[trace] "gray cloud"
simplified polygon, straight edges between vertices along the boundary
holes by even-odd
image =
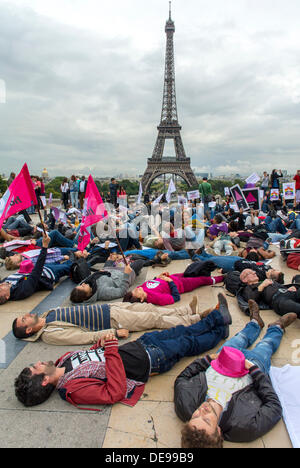
[[[51,175],[90,171],[96,175],[132,172],[141,174],[146,166],[146,158],[151,156],[156,138],[162,103],[165,39],[163,27],[167,14],[160,9],[157,16],[161,18],[161,27],[154,30],[160,35],[143,47],[131,36],[129,16],[127,31],[109,36],[93,29],[77,27],[40,14],[32,9],[0,1],[0,77],[6,84],[6,104],[0,104],[0,145],[1,173],[20,169],[25,160],[31,171],[39,173],[46,166]],[[274,166],[293,171],[297,169],[300,150],[299,138],[300,110],[300,52],[291,39],[291,32],[288,27],[298,6],[293,1],[289,21],[269,23],[265,26],[262,19],[255,29],[249,12],[249,28],[245,27],[245,15],[250,6],[245,1],[236,12],[219,19],[210,11],[209,20],[194,15],[189,32],[185,24],[183,4],[178,4],[178,28],[175,12],[174,17],[176,26],[175,43],[176,84],[179,121],[182,126],[182,136],[187,155],[191,157],[193,167],[206,168],[215,173],[270,169]],[[192,7],[202,9],[206,2],[194,2]],[[149,33],[145,24],[145,36]]]

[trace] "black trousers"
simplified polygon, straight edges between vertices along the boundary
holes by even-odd
[[[291,291],[287,291],[283,293],[280,292],[274,297],[272,305],[275,312],[282,316],[288,313],[292,312],[296,313],[300,320],[300,288],[295,292]]]

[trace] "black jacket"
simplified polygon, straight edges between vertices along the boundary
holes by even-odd
[[[31,296],[36,292],[42,290],[53,290],[54,281],[46,277],[42,276],[44,265],[46,259],[47,253],[47,248],[42,248],[39,256],[35,266],[32,272],[28,275],[24,275],[11,290],[10,300],[16,301],[25,299]],[[5,282],[5,279],[2,281]]]
[[[280,402],[273,388],[269,377],[260,370],[257,366],[253,366],[249,372],[253,380],[252,384],[239,391],[234,393],[230,401],[227,409],[223,412],[219,425],[221,429],[225,440],[232,442],[250,442],[262,436],[271,430],[282,417],[282,410]],[[174,390],[174,395],[175,411],[178,417],[184,422],[188,422],[193,414],[205,400],[208,389],[205,372],[210,367],[211,358],[207,355],[205,358],[197,359],[180,374],[175,381]]]

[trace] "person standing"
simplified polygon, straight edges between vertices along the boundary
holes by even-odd
[[[280,187],[279,178],[283,177],[282,171],[280,169],[277,173],[277,171],[275,168],[272,172],[271,177],[270,184],[271,182],[271,188],[275,189],[279,189]]]
[[[201,197],[202,201],[204,204],[204,214],[208,217],[206,218],[211,219],[209,207],[209,204],[212,200],[212,189],[211,184],[207,182],[207,177],[203,177],[203,181],[199,186],[199,190]]]
[[[111,178],[111,182],[109,186],[110,194],[110,203],[115,206],[116,206],[117,202],[117,194],[118,186],[117,182],[115,178]]]
[[[69,187],[70,191],[71,205],[75,208],[77,209],[78,207],[78,197],[79,189],[76,177],[75,175],[72,175],[70,181]]]
[[[14,172],[11,172],[10,176],[7,183],[8,187],[10,186],[14,179],[15,179],[16,175]]]
[[[83,210],[85,194],[86,194],[87,182],[85,178],[85,176],[82,176],[81,180],[79,184],[79,199],[80,209]]]
[[[296,196],[295,205],[298,206],[296,205],[300,204],[300,171],[299,169],[293,179],[296,183]]]
[[[261,185],[261,190],[264,190],[264,195],[269,188],[269,184],[270,182],[269,178],[269,174],[265,171],[263,174]]]
[[[68,204],[69,187],[68,180],[67,178],[64,178],[60,187],[60,188],[62,195],[62,202],[66,211]]]

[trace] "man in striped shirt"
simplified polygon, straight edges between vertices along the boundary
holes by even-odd
[[[40,317],[36,314],[26,314],[14,320],[12,328],[14,336],[19,339],[26,339],[26,341],[35,342],[40,339],[47,344],[56,345],[86,345],[96,343],[106,332],[112,332],[119,338],[128,338],[128,333],[153,329],[166,329],[180,325],[188,326],[198,322],[206,315],[207,311],[200,313],[198,309],[198,300],[195,296],[190,304],[183,305],[171,308],[157,307],[151,304],[142,303],[124,303],[98,304],[56,308],[44,313]]]

